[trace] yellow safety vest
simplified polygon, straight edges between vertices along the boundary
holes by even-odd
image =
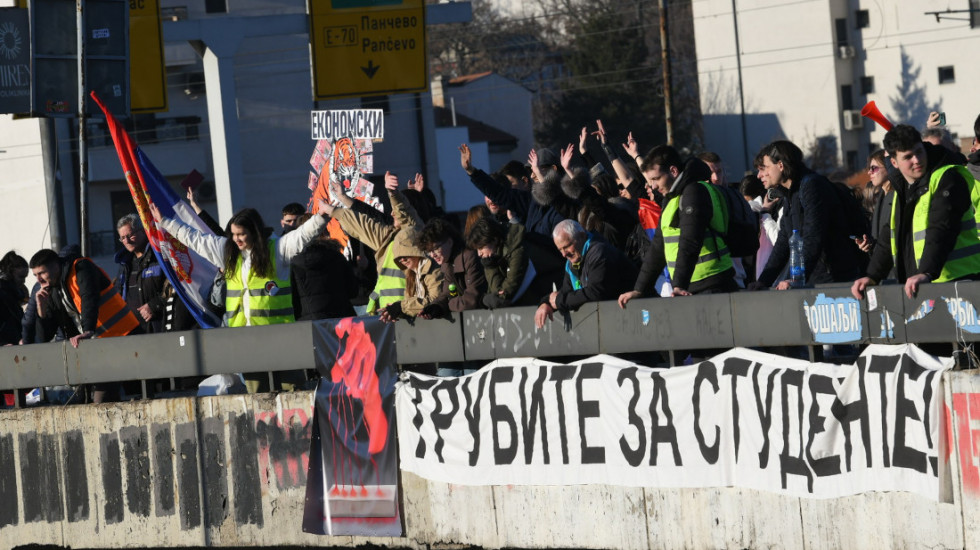
[[[367,310],[367,314],[373,314],[389,305],[404,299],[406,280],[404,273],[395,261],[393,250],[394,243],[390,243],[386,251],[375,287],[370,295]]]
[[[691,282],[699,281],[733,268],[733,264],[727,246],[721,236],[727,229],[725,219],[726,211],[716,190],[712,189],[711,184],[706,182],[697,182],[708,189],[712,204],[712,216],[691,278]],[[663,211],[659,225],[664,241],[664,249],[669,275],[673,281],[679,245],[680,229],[671,226],[680,204],[680,195],[669,200]]]
[[[247,322],[243,306],[243,296],[247,293],[249,302],[249,316],[252,326],[288,323],[295,322],[289,279],[284,280],[277,278],[275,241],[269,239],[268,244],[273,276],[269,278],[260,276],[253,272],[249,274],[247,290],[242,285],[241,271],[243,259],[240,255],[233,273],[228,274],[226,281],[226,317],[229,327],[246,326]]]
[[[964,212],[960,222],[960,231],[953,249],[949,254],[939,276],[932,282],[945,282],[958,279],[968,275],[980,273],[980,240],[978,234],[975,208],[971,207]],[[923,253],[932,195],[935,193],[942,175],[949,169],[957,170],[970,187],[971,198],[974,192],[973,177],[965,167],[957,165],[946,165],[935,170],[930,177],[928,192],[919,198],[913,212],[912,226],[913,250],[917,267],[920,263]],[[898,261],[898,247],[896,225],[896,219],[898,199],[893,201],[891,216],[891,249],[894,262]]]

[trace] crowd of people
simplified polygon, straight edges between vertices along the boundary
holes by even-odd
[[[278,235],[268,228],[256,210],[247,208],[235,214],[225,227],[218,226],[188,193],[189,203],[215,234],[201,232],[150,207],[155,224],[221,269],[211,291],[211,307],[228,328],[369,314],[391,323],[406,318],[436,319],[467,309],[537,306],[534,322],[538,328],[590,301],[615,300],[625,309],[632,299],[650,296],[672,297],[846,282],[859,300],[869,287],[893,278],[911,298],[922,284],[980,277],[980,186],[980,116],[969,159],[956,149],[932,116],[926,134],[909,125],[897,125],[886,133],[882,148],[868,157],[866,183],[849,188],[809,169],[799,146],[781,139],[761,147],[755,159],[755,172],[728,183],[719,155],[707,151],[685,159],[672,146],[658,145],[642,154],[631,133],[619,147],[610,144],[600,120],[595,131],[582,128],[577,142],[557,151],[545,148],[530,151],[527,162],[511,161],[492,174],[474,166],[468,145],[459,146],[461,168],[485,199],[460,218],[443,212],[419,174],[403,186],[396,175],[385,173],[383,211],[347,196],[340,181],[330,181],[330,201],[318,201],[312,213],[296,202],[283,207]],[[112,278],[74,247],[36,252],[29,262],[11,251],[0,260],[1,337],[6,345],[66,339],[75,347],[84,339],[191,329],[197,325],[161,270],[138,215],[122,217],[115,226],[123,248],[115,258],[120,272]],[[802,239],[802,275],[789,272],[792,235]],[[91,387],[93,401],[118,398],[118,383]],[[339,242],[326,226],[335,219],[350,241]],[[38,280],[30,293],[23,284],[29,269]],[[605,158],[599,161],[590,154],[590,135]],[[446,369],[457,375],[470,369]]]

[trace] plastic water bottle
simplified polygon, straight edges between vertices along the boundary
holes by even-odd
[[[792,288],[802,288],[805,284],[805,271],[803,251],[803,241],[797,230],[794,229],[789,241],[790,255],[789,279]]]

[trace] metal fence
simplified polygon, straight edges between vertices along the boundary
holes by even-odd
[[[869,298],[859,301],[850,296],[849,285],[787,291],[747,292],[678,298],[634,300],[623,310],[614,302],[589,303],[565,319],[558,315],[542,329],[534,328],[534,307],[468,311],[454,314],[450,320],[399,321],[396,326],[397,357],[401,364],[479,361],[510,357],[561,357],[660,351],[675,365],[674,351],[741,347],[808,346],[812,360],[822,346],[832,344],[900,343],[954,343],[959,350],[980,339],[980,324],[974,304],[980,302],[980,282],[923,285],[917,298],[907,299],[899,285],[877,287]],[[0,348],[0,389],[11,389],[233,373],[268,372],[314,368],[314,341],[311,321],[284,325],[204,330],[83,341],[77,350],[65,342]]]

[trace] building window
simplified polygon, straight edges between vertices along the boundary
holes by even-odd
[[[849,44],[848,36],[847,21],[845,18],[835,19],[835,30],[837,45],[838,47],[845,46]]]
[[[970,19],[970,28],[976,28],[980,27],[980,0],[969,0],[969,9],[972,11],[969,13]]]
[[[862,95],[866,95],[874,93],[874,76],[865,76],[860,78],[860,89]]]
[[[841,106],[842,110],[850,110],[854,109],[853,92],[853,87],[850,85],[841,85]]]
[[[859,29],[868,28],[870,25],[869,14],[869,10],[856,10],[855,15],[856,24],[856,28]]]
[[[955,72],[953,66],[938,67],[938,76],[940,84],[955,83]]]
[[[205,13],[226,13],[228,12],[226,0],[205,0]]]
[[[361,99],[361,107],[364,109],[382,109],[384,114],[389,114],[390,107],[389,104],[389,95],[381,95],[383,96],[363,97]]]

